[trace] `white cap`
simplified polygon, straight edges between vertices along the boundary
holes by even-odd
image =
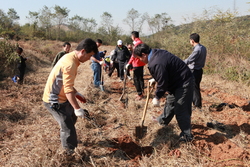
[[[122,45],[122,40],[118,40],[117,43],[117,45]]]

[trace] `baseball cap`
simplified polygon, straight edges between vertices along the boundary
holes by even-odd
[[[117,45],[122,45],[122,40],[118,40],[117,43]]]

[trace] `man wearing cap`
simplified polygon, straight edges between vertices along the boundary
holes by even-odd
[[[112,60],[113,62],[116,58],[118,61],[119,65],[120,81],[123,81],[124,79],[124,71],[126,62],[128,61],[130,57],[130,53],[127,47],[124,45],[123,44],[122,40],[118,40],[117,43],[117,45],[114,51],[114,55],[112,56]]]

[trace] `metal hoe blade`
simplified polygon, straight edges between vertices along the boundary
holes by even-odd
[[[136,129],[136,137],[139,139],[141,139],[146,135],[147,131],[147,127],[145,126],[137,126]]]
[[[84,110],[85,114],[84,118],[91,122],[91,124],[95,126],[96,128],[100,128],[101,126],[97,124],[95,118],[94,117],[90,117],[90,116],[89,112],[85,109]]]

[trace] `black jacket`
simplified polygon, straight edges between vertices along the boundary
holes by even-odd
[[[156,49],[152,49],[152,54],[149,61],[148,66],[150,72],[154,79],[156,80],[157,84],[156,96],[157,98],[161,98],[165,93],[165,92],[169,92],[170,94],[174,93],[176,89],[183,86],[183,84],[187,83],[193,75],[188,67],[184,62],[184,61],[179,58],[176,56],[165,50]]]
[[[114,55],[112,57],[112,61],[116,60],[117,59],[119,61],[124,61],[124,62],[129,60],[131,55],[129,51],[126,46],[122,45],[122,46],[121,48],[117,46],[116,47],[114,53]]]
[[[25,68],[26,66],[26,62],[24,62],[28,59],[22,57],[21,55],[18,55],[17,62],[17,67],[20,68]]]

